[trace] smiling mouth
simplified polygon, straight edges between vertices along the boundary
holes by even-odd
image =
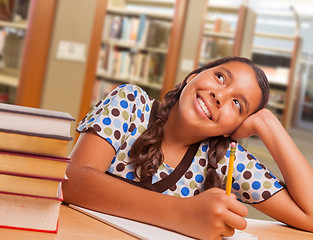
[[[203,100],[199,97],[197,97],[197,101],[198,101],[201,108],[209,119],[212,120],[212,118],[211,114],[207,108]]]

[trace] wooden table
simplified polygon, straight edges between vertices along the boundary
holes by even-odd
[[[48,240],[95,240],[116,239],[120,240],[129,239],[137,239],[123,232],[83,214],[62,204],[60,211],[59,228],[58,233],[46,233],[8,229],[0,228],[0,239],[3,240]],[[259,240],[298,240],[296,239],[307,240],[313,240],[313,233],[306,232],[287,227],[282,224],[276,222],[248,219],[248,228],[244,231],[257,236]]]

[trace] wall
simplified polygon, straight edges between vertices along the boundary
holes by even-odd
[[[72,136],[74,137],[75,129],[77,122],[81,119],[78,119],[80,103],[82,94],[82,90],[86,66],[86,61],[78,61],[58,59],[56,57],[59,41],[62,40],[82,44],[86,47],[85,57],[87,60],[90,39],[93,23],[96,4],[96,0],[81,1],[75,0],[63,0],[58,2],[50,51],[42,97],[41,108],[67,112],[69,113],[77,120],[75,124],[72,124]]]

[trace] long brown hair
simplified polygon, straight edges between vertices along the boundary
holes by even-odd
[[[131,163],[135,165],[135,172],[139,178],[144,179],[155,174],[160,165],[162,164],[164,159],[161,145],[164,135],[164,117],[158,118],[151,124],[148,127],[134,143],[130,151],[129,155],[131,159]],[[186,85],[188,77],[195,73],[199,73],[207,69],[230,62],[236,61],[244,63],[250,66],[254,70],[258,84],[262,93],[262,98],[257,110],[264,108],[267,104],[269,96],[269,88],[268,81],[264,72],[249,59],[240,57],[228,57],[213,61],[193,71],[186,76],[184,80],[173,89],[166,94],[159,108],[158,114],[167,118],[172,108],[179,99],[182,91]],[[208,161],[209,161],[204,187],[206,189],[213,187],[225,188],[224,187],[215,170],[212,166],[216,166],[219,160],[224,157],[228,148],[230,143],[230,139],[222,136],[217,136],[215,137],[210,137],[209,139]],[[140,176],[138,176],[137,172],[140,172]]]

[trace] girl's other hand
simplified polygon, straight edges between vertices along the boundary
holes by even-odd
[[[181,225],[182,229],[181,231],[184,232],[189,229],[188,236],[192,230],[192,235],[201,239],[222,239],[223,236],[227,237],[233,235],[236,229],[243,230],[247,227],[247,222],[243,217],[247,215],[248,209],[243,204],[236,200],[235,195],[227,196],[224,190],[212,188],[194,197],[190,198],[182,199],[186,204],[183,212],[185,216]]]
[[[257,135],[257,125],[260,124],[260,121],[268,120],[274,117],[275,118],[274,114],[267,109],[262,109],[257,112],[251,115],[242,122],[241,124],[230,136],[231,139],[236,140],[244,138],[246,138],[253,135]]]

